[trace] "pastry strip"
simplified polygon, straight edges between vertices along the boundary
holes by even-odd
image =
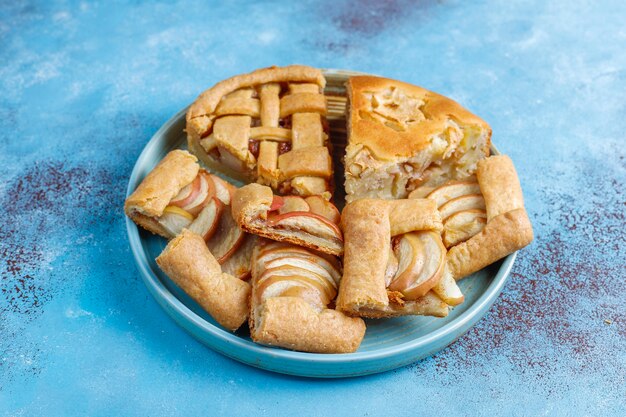
[[[251,289],[250,284],[223,272],[220,265],[208,249],[203,238],[186,229],[179,235],[170,241],[156,261],[163,271],[182,289],[216,320],[221,325],[227,329],[233,331],[238,329],[248,317],[248,301]]]

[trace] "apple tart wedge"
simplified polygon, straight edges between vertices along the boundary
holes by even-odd
[[[348,138],[345,157],[345,188],[348,202],[363,198],[397,199],[404,198],[419,185],[427,184],[437,185],[452,179],[465,179],[475,172],[477,162],[489,155],[491,129],[487,123],[451,99],[417,86],[402,82],[374,76],[353,76],[347,82],[348,104],[347,126]]]
[[[257,184],[249,184],[236,190],[233,197],[232,213],[238,225],[245,231],[278,241],[288,242],[334,255],[340,255],[343,251],[343,236],[339,226],[340,215],[336,207],[320,195],[306,197],[274,195],[271,188]]]
[[[435,202],[425,199],[385,200],[363,199],[348,204],[342,214],[341,223],[345,234],[344,271],[336,308],[350,315],[374,318],[391,317],[405,315],[426,315],[444,317],[448,314],[449,307],[463,303],[463,295],[451,275],[446,262],[446,250],[440,236],[442,224]]]
[[[471,274],[529,244],[533,239],[532,227],[524,206],[522,191],[516,171],[511,159],[505,155],[489,157],[478,162],[476,176],[462,181],[451,181],[437,187],[419,187],[410,194],[410,198],[426,198],[434,201],[437,206],[443,222],[442,239],[448,251],[447,259],[450,271],[456,280]]]
[[[247,234],[234,221],[230,208],[231,198],[235,191],[235,187],[222,179],[200,168],[195,157],[186,151],[176,150],[167,154],[147,176],[127,199],[125,205],[125,213],[138,225],[154,233],[170,239],[178,235],[186,228],[202,237],[211,253],[226,270],[237,277],[248,278],[250,270],[249,264],[255,237]]]
[[[249,321],[251,336],[255,342],[299,351],[323,353],[343,353],[354,352],[359,346],[365,334],[365,323],[359,318],[351,318],[332,308],[341,277],[341,268],[337,258],[287,243],[262,240],[253,254],[251,310]]]
[[[220,324],[228,330],[235,331],[245,322],[248,316],[248,301],[251,290],[250,284],[225,271],[208,249],[202,236],[184,228],[181,233],[171,240],[156,261],[162,270],[183,290],[192,298]]]

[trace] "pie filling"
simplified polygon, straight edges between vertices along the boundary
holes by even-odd
[[[289,244],[272,242],[266,245],[256,252],[253,271],[253,292],[255,323],[259,328],[262,324],[262,306],[267,299],[278,297],[296,297],[302,299],[317,311],[331,307],[337,294],[338,283],[341,272],[337,265],[321,255],[298,246]]]

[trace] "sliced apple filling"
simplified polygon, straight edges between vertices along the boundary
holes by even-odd
[[[467,180],[461,181],[452,181],[437,187],[420,187],[411,193],[410,198],[425,198],[435,200],[443,222],[442,236],[445,247],[449,248],[468,240],[482,231],[487,222],[487,215],[485,201],[476,178],[472,177]]]
[[[341,274],[341,270],[337,261],[332,261],[327,257],[294,245],[275,242],[264,242],[263,246],[257,252],[253,269],[255,278],[253,285],[253,296],[257,305],[262,305],[266,299],[274,297],[298,297],[304,299],[310,306],[319,311],[327,307],[335,299]]]
[[[334,300],[337,295],[342,272],[338,258],[288,243],[260,239],[254,251],[252,265],[252,279],[251,312],[249,320],[251,337],[257,343],[308,352],[331,353],[343,353],[356,351],[364,335],[365,325],[361,319],[349,317],[334,309]]]
[[[270,188],[256,184],[250,184],[237,190],[233,205],[233,214],[239,225],[246,231],[275,240],[289,242],[327,253],[337,255],[341,254],[343,249],[343,236],[338,224],[340,220],[340,213],[333,204],[319,195],[306,197],[294,196],[281,197],[273,194]]]

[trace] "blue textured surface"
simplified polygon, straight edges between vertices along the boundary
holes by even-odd
[[[626,415],[626,287],[624,118],[626,113],[625,1],[575,1],[384,2],[364,1],[357,7],[335,2],[310,2],[260,5],[255,2],[226,2],[202,7],[192,2],[156,3],[0,2],[0,269],[0,410],[7,415],[175,415],[237,413],[244,415],[287,415],[303,409],[314,415]],[[150,297],[134,267],[124,229],[121,207],[130,169],[148,138],[172,115],[215,81],[262,66],[293,63],[360,70],[413,82],[455,98],[491,123],[496,144],[516,162],[537,236],[534,244],[520,252],[512,277],[490,314],[457,342],[429,359],[382,375],[336,381],[299,379],[258,371],[210,351],[177,327]]]

